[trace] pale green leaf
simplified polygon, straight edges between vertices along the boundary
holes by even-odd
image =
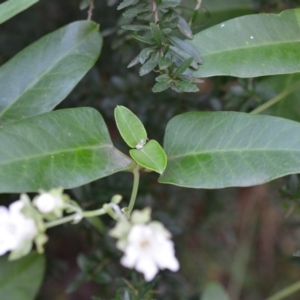
[[[25,257],[15,261],[8,261],[6,257],[1,257],[0,260],[0,299],[19,300],[31,300],[35,299],[35,297],[41,284],[44,275],[45,267],[45,260],[44,256],[35,253],[31,253]]]
[[[300,54],[299,47],[300,37],[299,33],[300,29],[300,9],[294,9],[285,11],[278,15],[274,14],[260,14],[240,17],[220,24],[205,30],[195,35],[193,41],[190,42],[201,54],[205,64],[194,73],[194,77],[207,77],[219,75],[226,75],[238,77],[253,77],[280,74],[295,73],[300,71]]]
[[[23,192],[36,191],[42,189],[46,190],[57,187],[70,188],[79,186],[100,178],[130,168],[131,160],[113,147],[107,128],[100,114],[92,108],[77,108],[55,111],[4,125],[0,128],[0,192]]]
[[[50,111],[65,98],[80,80],[94,64],[98,57],[102,46],[102,40],[96,23],[87,21],[78,21],[62,28],[42,38],[22,51],[0,68],[0,123],[5,123]]]
[[[204,290],[202,296],[201,295],[201,300],[230,300],[229,296],[225,290],[220,284],[216,283],[209,283]]]
[[[19,13],[31,6],[39,1],[40,0],[10,0],[6,1],[0,5],[0,24],[1,24],[14,16]]]
[[[115,118],[117,126],[122,137],[129,147],[134,148],[136,147],[138,143],[142,140],[146,141],[147,137],[147,133],[144,127],[144,126],[137,116],[124,106],[117,106],[115,109]]]
[[[168,162],[167,168],[159,180],[160,182],[195,188],[221,188],[233,186],[250,186],[264,183],[283,176],[300,172],[300,123],[275,117],[260,115],[251,115],[233,112],[192,112],[177,116],[168,123],[164,140],[164,148],[167,154]]]
[[[161,174],[164,170],[166,168],[167,160],[166,154],[158,142],[154,140],[150,140],[142,149],[134,149],[130,150],[130,154],[133,159],[140,165],[147,169],[154,171]]]

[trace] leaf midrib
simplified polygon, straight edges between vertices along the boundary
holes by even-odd
[[[85,147],[72,148],[68,149],[60,150],[61,151],[48,152],[45,154],[40,154],[32,156],[21,157],[21,158],[11,160],[7,162],[1,163],[0,161],[0,167],[13,163],[21,161],[34,159],[44,157],[51,156],[59,154],[63,154],[68,152],[72,152],[84,150],[98,149],[107,148],[114,148],[113,145],[109,144],[104,144],[106,145],[97,145]]]
[[[270,47],[274,45],[288,44],[292,44],[294,43],[296,44],[300,42],[300,38],[299,40],[290,41],[286,42],[279,42],[266,44],[254,45],[250,47],[249,46],[249,45],[241,47],[233,48],[228,49],[220,51],[211,52],[204,54],[203,55],[203,51],[201,54],[203,58],[206,58],[213,55],[226,53],[227,52],[232,52],[246,49],[247,50],[252,50],[253,48]],[[191,44],[195,46],[195,43]],[[200,51],[201,53],[201,48]]]
[[[239,154],[243,152],[281,152],[285,151],[290,152],[300,152],[300,148],[299,150],[291,149],[274,149],[263,148],[259,149],[240,149],[220,150],[215,150],[199,152],[190,152],[185,154],[172,156],[168,156],[168,154],[167,153],[168,160],[172,160],[174,159],[181,158],[189,156],[195,156],[208,154],[221,153],[239,153]]]
[[[58,65],[60,62],[72,52],[81,44],[86,40],[88,39],[90,35],[94,32],[95,28],[94,28],[90,30],[90,31],[86,36],[86,37],[79,42],[73,47],[69,49],[70,50],[66,52],[64,56],[63,56],[48,68],[35,80],[30,84],[29,84],[25,90],[14,99],[13,100],[1,113],[0,111],[0,118],[13,106],[17,103],[18,99],[19,99],[37,84],[41,79],[42,78]]]

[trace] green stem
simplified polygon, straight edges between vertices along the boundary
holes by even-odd
[[[257,114],[267,109],[281,100],[287,96],[291,93],[299,88],[300,88],[300,81],[297,81],[296,83],[285,90],[273,98],[269,100],[265,103],[253,110],[250,114]]]
[[[129,217],[132,211],[133,210],[137,195],[139,184],[139,170],[140,169],[136,168],[132,171],[133,173],[134,179],[133,183],[133,187],[131,196],[128,208],[127,209],[127,214]]]
[[[70,222],[74,220],[78,214],[76,213],[62,218],[45,223],[45,228],[49,228],[53,227],[66,223]],[[82,213],[82,217],[87,218],[98,216],[105,214],[106,212],[103,208],[92,211],[87,211]]]
[[[267,300],[280,300],[285,298],[291,295],[297,291],[300,290],[300,281],[293,284],[284,289],[272,296],[266,299]]]

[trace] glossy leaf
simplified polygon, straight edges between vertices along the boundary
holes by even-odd
[[[94,64],[98,57],[102,46],[102,40],[96,23],[87,21],[79,21],[66,26],[42,38],[22,51],[0,68],[0,123],[5,123],[50,111],[65,98],[80,80]]]
[[[1,270],[0,275],[0,299],[19,300],[30,300],[34,299],[41,285],[45,269],[45,260],[44,256],[35,253],[31,253],[25,257],[15,261],[8,261],[6,257],[0,257],[0,266]]]
[[[140,165],[147,169],[152,170],[156,172],[161,174],[164,170],[166,168],[167,160],[166,154],[158,142],[154,140],[150,140],[142,149],[134,149],[130,150],[130,154],[133,159]]]
[[[195,188],[221,188],[233,186],[250,186],[264,183],[283,176],[300,172],[300,124],[289,120],[263,115],[251,115],[233,112],[220,112],[216,113],[206,112],[192,112],[177,116],[168,123],[164,140],[164,148],[167,154],[168,160],[167,168],[159,180],[160,182]]]
[[[77,108],[55,111],[5,125],[0,129],[0,192],[27,192],[58,187],[67,188],[73,188],[114,173],[129,168],[132,161],[113,147],[107,128],[100,114],[92,108]]]
[[[154,23],[150,23],[151,32],[154,40],[158,46],[159,47],[161,47],[163,37],[162,34],[158,25]]]
[[[193,34],[190,27],[189,26],[185,19],[179,15],[176,15],[177,19],[178,17],[178,22],[177,26],[181,33],[185,36],[190,39],[193,39]]]
[[[119,10],[120,10],[131,5],[136,5],[134,4],[138,3],[138,0],[125,0],[121,2],[121,4],[116,8]]]
[[[136,147],[138,143],[142,140],[146,141],[147,137],[147,133],[144,127],[144,126],[137,116],[124,106],[117,106],[115,109],[115,118],[117,126],[122,137],[129,147],[134,148]]]
[[[296,84],[298,87],[293,91],[286,96],[280,99],[277,103],[273,105],[262,113],[285,118],[297,121],[300,121],[300,73],[295,74],[273,76],[265,78],[256,84],[256,92],[260,97],[261,100],[266,101],[272,99]]]
[[[131,18],[135,17],[139,14],[144,12],[148,12],[149,8],[148,10],[148,4],[139,4],[141,5],[136,5],[136,6],[127,10],[123,13],[124,18]]]
[[[203,0],[200,9],[196,11],[196,14],[194,15],[193,22],[192,26],[193,32],[198,32],[205,29],[234,18],[248,14],[254,13],[255,11],[253,0]],[[196,4],[195,0],[184,0],[183,5],[189,9],[183,10],[183,15],[188,21],[191,17],[191,10],[195,9]]]
[[[274,14],[261,14],[245,16],[228,21],[205,30],[195,35],[194,40],[190,42],[199,51],[205,63],[194,74],[195,77],[207,77],[219,75],[226,75],[240,77],[252,77],[281,74],[295,73],[300,71],[300,54],[299,47],[300,37],[299,33],[300,29],[300,9],[294,9],[285,11],[278,15]]]
[[[152,90],[154,93],[161,92],[169,88],[170,86],[171,88],[171,83],[167,82],[158,82],[153,86]]]
[[[19,13],[31,6],[39,1],[40,0],[8,0],[0,5],[0,24],[1,24],[14,16]]]

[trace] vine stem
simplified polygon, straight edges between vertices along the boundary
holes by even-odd
[[[127,211],[128,216],[130,216],[131,213],[134,207],[134,206],[136,199],[137,194],[139,185],[139,179],[140,177],[139,170],[138,168],[134,168],[132,172],[134,177],[133,184],[132,192]]]
[[[297,82],[273,98],[269,100],[265,103],[250,112],[250,114],[258,114],[267,109],[281,100],[285,97],[299,88],[300,88],[300,81],[297,81]]]
[[[291,285],[277,293],[270,297],[265,300],[280,300],[285,298],[291,295],[299,290],[300,290],[300,281]]]
[[[53,227],[66,223],[76,220],[77,215],[78,217],[78,212],[74,214],[70,215],[57,220],[55,220],[45,223],[45,228],[49,228]],[[91,211],[82,212],[81,216],[84,218],[88,218],[102,215],[107,213],[105,209],[101,208],[102,209],[99,209]]]

